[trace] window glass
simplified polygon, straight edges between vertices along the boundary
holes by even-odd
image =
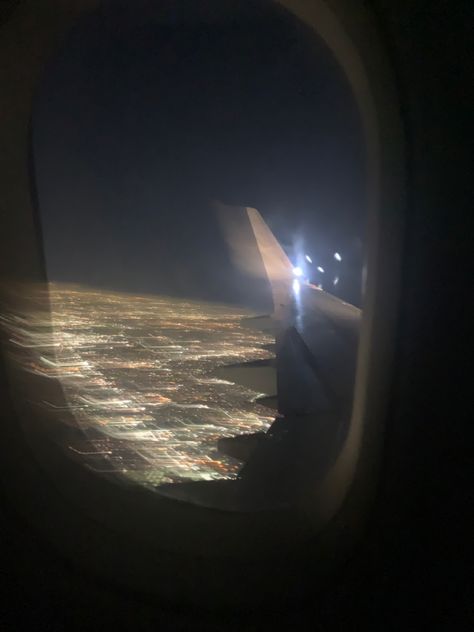
[[[37,309],[48,297],[33,294],[23,313],[3,315],[20,363],[29,374],[59,384],[68,406],[62,406],[54,388],[41,392],[37,405],[50,419],[51,430],[69,456],[99,474],[146,487],[172,498],[235,510],[292,504],[304,488],[318,483],[342,447],[350,419],[360,317],[365,220],[365,162],[363,136],[358,110],[343,72],[328,49],[304,26],[279,8],[256,4],[252,9],[214,23],[158,22],[152,13],[107,8],[80,21],[47,69],[37,97],[33,118],[33,154],[52,310],[52,329]]]

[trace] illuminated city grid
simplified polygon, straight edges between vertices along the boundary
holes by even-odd
[[[3,316],[11,331],[11,341],[18,347],[28,348],[30,360],[23,367],[36,374],[59,379],[69,407],[82,431],[67,447],[71,454],[96,472],[114,473],[155,489],[160,484],[188,480],[209,480],[235,477],[242,464],[216,450],[218,438],[266,430],[274,419],[271,411],[254,401],[263,394],[215,377],[215,369],[223,365],[273,357],[263,346],[273,342],[271,336],[240,326],[241,318],[255,315],[233,307],[161,297],[144,297],[51,283],[50,290],[53,332],[32,312],[27,317]],[[54,403],[46,400],[41,403],[57,415],[58,411]]]

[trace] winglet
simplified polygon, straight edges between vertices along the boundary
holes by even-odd
[[[216,203],[220,222],[230,248],[233,259],[236,265],[247,274],[254,277],[265,278],[270,282],[274,309],[273,317],[279,320],[283,317],[283,310],[291,304],[293,276],[293,267],[285,252],[257,210],[250,207],[232,207]]]
[[[291,302],[293,275],[293,267],[288,257],[279,243],[257,210],[253,208],[247,207],[246,210],[257,244],[272,291],[274,306],[274,313],[275,317],[279,318],[282,309],[288,307]]]

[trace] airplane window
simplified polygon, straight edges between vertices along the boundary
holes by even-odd
[[[110,5],[78,22],[46,69],[36,97],[32,120],[32,157],[49,287],[48,294],[31,289],[21,312],[1,314],[16,363],[38,386],[35,404],[41,428],[66,455],[90,471],[124,485],[139,486],[167,499],[238,512],[291,506],[321,482],[343,447],[350,425],[362,305],[366,207],[366,160],[360,112],[344,72],[324,43],[302,23],[278,7],[256,2],[230,20],[210,24],[154,21],[152,8],[138,13],[120,5]],[[51,306],[52,321],[43,318],[44,307]]]

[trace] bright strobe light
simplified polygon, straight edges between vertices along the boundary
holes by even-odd
[[[324,271],[323,267],[319,266],[318,265],[317,269],[319,272],[324,273]]]
[[[293,268],[293,272],[294,276],[299,277],[300,277],[303,275],[303,271],[301,267],[297,266]]]
[[[342,258],[341,255],[337,252],[335,252],[334,255],[334,259],[340,262],[341,260],[342,262]]]

